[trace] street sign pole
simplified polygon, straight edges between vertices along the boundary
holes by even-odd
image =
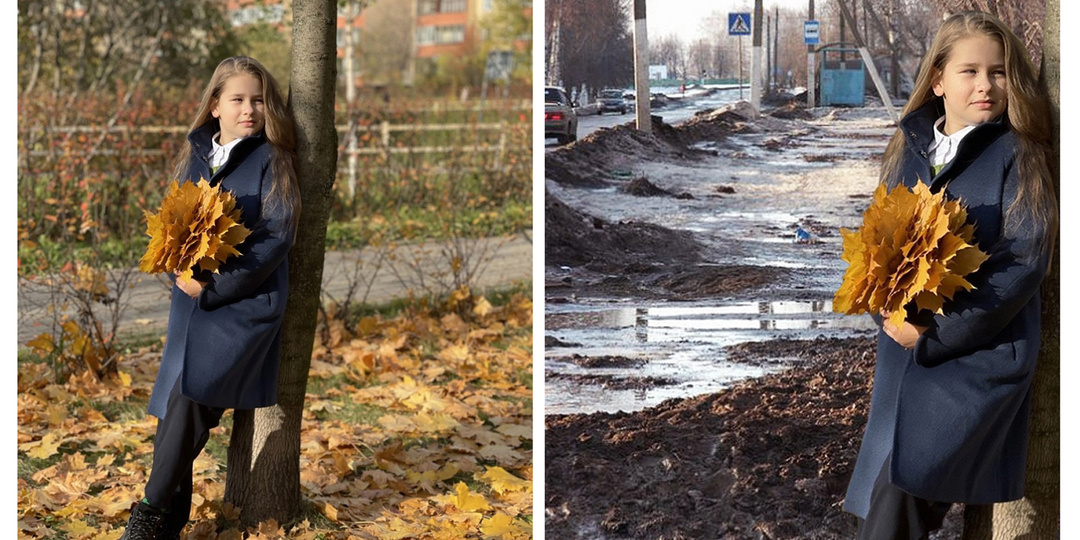
[[[807,78],[808,96],[807,105],[809,109],[813,109],[816,105],[816,89],[815,56],[813,44],[807,44]],[[809,0],[809,12],[808,20],[814,21],[814,0]]]
[[[739,58],[739,82],[740,100],[743,100],[743,68],[742,37],[751,34],[751,17],[750,13],[729,13],[728,24],[729,36],[739,36],[739,50],[738,54]],[[755,44],[760,45],[759,38],[756,38]],[[752,94],[755,87],[752,82]],[[760,24],[758,24],[758,31],[760,34]],[[761,0],[756,0],[760,6]],[[757,21],[760,21],[760,14]]]
[[[763,9],[763,0],[755,0],[755,9],[753,17],[753,35],[752,40],[753,44],[751,66],[751,103],[755,116],[761,108],[762,84],[762,31]]]

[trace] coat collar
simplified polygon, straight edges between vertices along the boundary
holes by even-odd
[[[925,151],[934,140],[934,122],[944,114],[943,102],[941,98],[936,98],[907,115],[901,120],[900,125],[910,148],[916,151]],[[972,145],[963,143],[968,140],[987,142],[1008,131],[1007,113],[1003,113],[998,118],[977,126],[961,142],[961,148]]]
[[[978,125],[959,142],[955,156],[933,179],[930,190],[935,191],[959,171],[964,169],[966,164],[976,159],[984,149],[1000,136],[1008,132],[1010,128],[1006,112],[994,120]],[[945,112],[942,98],[936,98],[906,116],[900,122],[900,128],[905,137],[907,150],[916,155],[921,164],[920,168],[930,173],[929,147],[934,140],[934,123]]]
[[[219,120],[215,118],[210,118],[209,120],[188,134],[187,139],[192,146],[193,154],[203,160],[208,161],[208,157],[213,147],[213,137],[220,129]],[[265,139],[265,129],[253,135],[243,139],[233,148],[232,152],[238,154],[247,150],[241,150],[246,148],[250,149],[255,147]]]

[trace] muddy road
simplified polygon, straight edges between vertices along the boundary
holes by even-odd
[[[633,539],[852,538],[856,521],[840,508],[868,411],[876,331],[869,317],[843,317],[832,312],[832,297],[844,274],[840,228],[856,228],[875,185],[882,152],[894,128],[883,108],[806,110],[778,104],[756,119],[743,104],[697,113],[678,125],[655,124],[649,136],[622,126],[606,129],[546,154],[545,261],[546,525],[549,537],[614,540]],[[956,510],[937,540],[958,537]]]

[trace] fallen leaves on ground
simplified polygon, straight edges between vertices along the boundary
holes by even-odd
[[[410,309],[407,314],[389,318],[369,316],[350,326],[338,319],[325,322],[326,332],[315,342],[301,437],[301,491],[307,505],[301,522],[244,528],[238,523],[239,511],[223,502],[226,472],[225,452],[232,420],[212,431],[210,447],[194,463],[193,521],[185,531],[188,539],[220,540],[245,538],[336,539],[512,539],[531,538],[532,502],[531,300],[519,294],[500,307],[465,291],[440,309]],[[52,383],[53,375],[45,364],[27,363],[18,367],[19,538],[66,538],[70,540],[114,540],[121,535],[131,503],[140,499],[149,474],[156,421],[144,413],[161,353],[147,349],[129,356],[116,375],[102,382],[91,376],[76,376],[64,385]]]
[[[842,229],[844,244],[843,260],[849,263],[842,285],[835,294],[834,311],[847,314],[889,312],[891,322],[898,326],[904,322],[907,314],[905,307],[913,301],[917,308],[941,314],[945,301],[950,300],[959,289],[972,290],[972,285],[964,278],[976,270],[989,257],[973,244],[975,225],[967,223],[967,211],[958,200],[945,200],[944,191],[933,194],[921,180],[912,190],[900,185],[890,191],[882,184],[875,191],[872,203],[864,213],[862,227],[855,231]]]

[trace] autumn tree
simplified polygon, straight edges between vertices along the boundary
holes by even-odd
[[[293,5],[293,40],[288,104],[296,119],[296,145],[302,207],[295,243],[290,253],[289,299],[283,330],[278,405],[255,410],[236,411],[228,456],[228,473],[225,499],[242,509],[241,519],[246,523],[255,523],[272,518],[284,522],[300,513],[299,459],[301,419],[316,323],[324,259],[324,245],[336,166],[337,139],[333,121],[336,72],[336,4],[334,0],[294,0]]]
[[[410,2],[379,0],[368,3],[364,7],[365,26],[360,38],[356,57],[359,64],[359,74],[366,84],[379,85],[392,85],[401,83],[408,69],[413,47],[412,36],[408,30],[413,23]]]
[[[44,91],[71,102],[81,95],[108,90],[117,80],[129,83],[143,79],[152,64],[154,78],[167,85],[186,85],[191,79],[200,79],[238,44],[218,2],[207,0],[144,1],[140,0],[63,0],[50,2],[18,0],[18,74],[20,95]],[[57,115],[72,115],[78,112],[58,110]]]
[[[491,11],[486,14],[481,21],[481,26],[487,37],[484,43],[483,51],[485,58],[490,51],[500,50],[513,51],[516,65],[515,73],[526,79],[531,78],[532,26],[532,0],[493,0]]]

